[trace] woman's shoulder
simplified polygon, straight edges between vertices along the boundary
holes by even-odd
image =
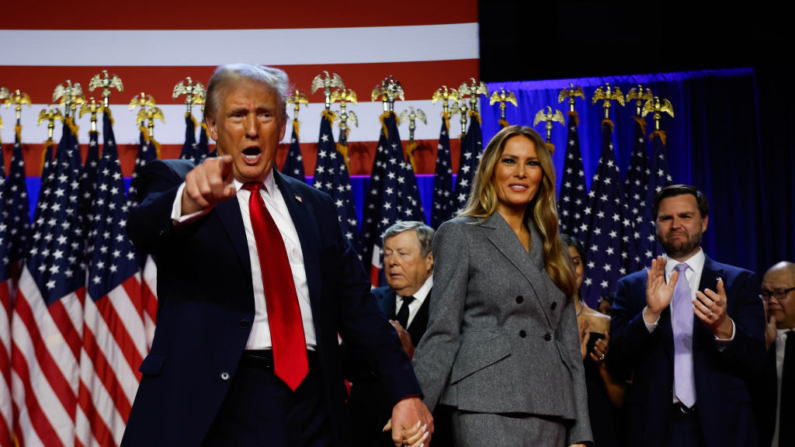
[[[584,313],[585,317],[589,320],[590,326],[590,330],[593,332],[597,332],[601,333],[607,330],[609,330],[611,318],[591,308],[586,308]]]

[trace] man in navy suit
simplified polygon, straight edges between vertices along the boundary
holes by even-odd
[[[144,199],[131,215],[127,229],[138,249],[158,256],[158,325],[152,348],[140,369],[143,375],[122,443],[126,446],[221,445],[306,446],[348,445],[344,384],[337,335],[366,355],[383,379],[392,411],[394,443],[427,444],[433,424],[410,365],[396,334],[369,295],[369,281],[356,255],[341,233],[334,206],[329,196],[277,172],[275,162],[277,147],[285,132],[288,79],[283,70],[242,64],[219,67],[208,84],[205,120],[219,156],[194,167],[184,160],[149,164],[136,185]]]
[[[390,322],[398,333],[404,350],[411,360],[415,348],[425,331],[428,322],[430,295],[433,284],[433,254],[431,250],[434,230],[421,222],[403,221],[389,227],[384,233],[383,238],[385,275],[388,285],[372,290],[381,312]],[[373,367],[367,364],[365,359],[346,346],[347,362],[346,366],[348,378],[352,383],[349,405],[352,433],[355,447],[392,446],[390,437],[382,433],[383,421],[389,417],[391,406],[387,397],[382,391],[379,376]],[[434,444],[439,445],[439,437],[434,435]]]
[[[759,282],[753,272],[716,262],[705,256],[700,246],[702,234],[708,228],[709,206],[705,196],[695,188],[683,185],[674,185],[663,189],[656,196],[653,207],[657,237],[666,254],[652,261],[651,269],[626,276],[619,281],[612,314],[609,365],[615,373],[632,380],[626,398],[628,445],[661,446],[756,446],[758,441],[747,384],[761,371],[765,352],[764,341],[765,320],[762,303],[758,296]]]

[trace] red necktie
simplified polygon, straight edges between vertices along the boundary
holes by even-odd
[[[300,384],[308,372],[308,363],[306,351],[306,344],[301,314],[289,261],[282,237],[260,194],[261,183],[247,183],[243,186],[252,193],[249,202],[249,210],[261,269],[273,351],[275,375],[281,379],[294,391]]]

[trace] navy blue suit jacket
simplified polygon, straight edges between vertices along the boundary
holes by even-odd
[[[765,354],[764,339],[765,318],[762,303],[758,297],[759,283],[755,273],[706,259],[698,289],[703,292],[705,288],[716,291],[718,277],[723,279],[727,297],[727,313],[735,324],[735,339],[720,351],[712,333],[694,314],[693,355],[698,414],[707,446],[756,446],[758,441],[747,383],[761,372]],[[670,418],[673,399],[673,338],[670,307],[661,314],[658,327],[652,334],[648,332],[641,313],[646,304],[647,272],[639,271],[619,280],[613,308],[610,336],[609,366],[618,377],[632,378],[632,384],[628,389],[625,406],[628,417],[628,445],[661,446],[670,427]]]
[[[239,203],[234,199],[223,202],[198,220],[175,227],[170,217],[177,190],[185,175],[193,166],[190,162],[171,160],[149,163],[135,183],[143,202],[131,214],[127,227],[129,235],[139,250],[156,255],[158,262],[158,299],[157,327],[152,349],[140,368],[143,376],[131,413],[122,446],[200,446],[224,399],[246,345],[255,312],[249,253]],[[390,400],[394,403],[404,397],[421,393],[412,369],[393,328],[381,314],[369,292],[370,283],[358,257],[341,233],[335,208],[329,196],[303,183],[281,175],[274,168],[273,175],[286,203],[301,242],[317,343],[317,355],[323,383],[325,407],[333,429],[334,445],[346,445],[348,438],[345,405],[346,394],[338,343],[338,333],[350,345],[370,355],[387,387]]]

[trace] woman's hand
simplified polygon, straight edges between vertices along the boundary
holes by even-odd
[[[594,347],[594,351],[590,355],[591,359],[598,365],[601,367],[604,367],[604,363],[606,356],[608,352],[609,340],[609,331],[604,331],[605,338],[603,339],[597,340]]]

